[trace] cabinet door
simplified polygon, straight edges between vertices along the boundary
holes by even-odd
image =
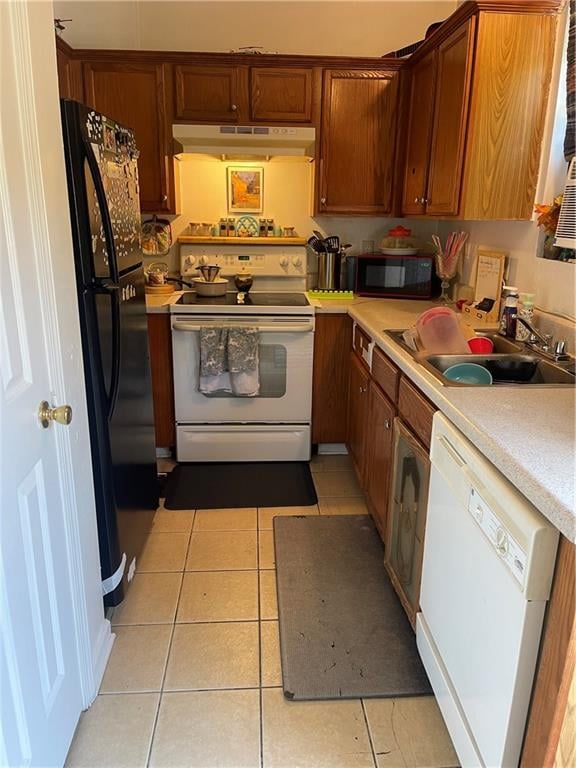
[[[280,68],[266,67],[264,68],[252,68],[250,72],[251,94],[251,119],[255,121],[273,122],[308,123],[312,121],[312,70],[300,68]]]
[[[384,540],[386,532],[392,470],[394,406],[382,392],[379,387],[372,382],[370,390],[368,446],[367,451],[368,459],[366,475],[366,485],[369,505],[377,526]]]
[[[431,214],[448,215],[458,215],[466,136],[474,40],[474,31],[475,19],[472,18],[443,42],[438,47],[434,119],[426,200],[426,211]]]
[[[413,626],[419,606],[419,600],[425,528],[428,493],[430,463],[427,452],[406,426],[397,418],[394,423],[394,429],[392,489],[385,545],[385,564],[393,585]]]
[[[312,443],[345,443],[348,394],[349,364],[352,334],[352,320],[347,314],[319,314],[316,318],[314,338],[314,361],[312,417]]]
[[[344,71],[326,70],[324,76],[322,119],[322,139],[319,213],[388,215],[392,209],[393,176],[396,138],[397,106],[397,74],[380,71]]]
[[[134,131],[137,148],[140,152],[138,163],[141,211],[152,212],[160,211],[175,212],[174,175],[174,166],[169,148],[167,131],[170,120],[167,105],[164,66],[146,63],[88,62],[84,64],[85,96],[88,105]]]
[[[429,162],[430,144],[433,122],[436,61],[436,51],[433,50],[410,69],[410,94],[409,98],[406,155],[403,191],[402,213],[407,214],[423,214],[425,210],[425,200]]]
[[[349,394],[348,405],[348,434],[347,443],[361,487],[365,488],[366,450],[366,434],[368,419],[369,391],[370,377],[368,372],[355,353],[351,353],[350,362]]]
[[[233,66],[218,66],[206,67],[191,65],[176,65],[175,70],[175,117],[180,120],[235,123],[240,119],[239,97],[240,83],[238,68]]]
[[[147,318],[154,413],[156,443],[157,447],[169,447],[175,445],[175,419],[172,352],[170,318],[169,314],[148,314]]]

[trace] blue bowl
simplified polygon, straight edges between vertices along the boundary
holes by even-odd
[[[489,370],[481,365],[473,363],[459,363],[452,366],[445,370],[443,374],[446,379],[460,383],[480,386],[485,385],[491,385],[493,382],[493,378]]]

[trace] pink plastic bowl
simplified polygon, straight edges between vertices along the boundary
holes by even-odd
[[[475,337],[468,340],[468,345],[472,353],[477,354],[489,354],[493,352],[494,346],[493,342],[489,339],[484,337]]]

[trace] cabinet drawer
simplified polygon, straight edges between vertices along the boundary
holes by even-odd
[[[405,378],[401,377],[399,385],[398,404],[398,409],[402,418],[411,428],[424,445],[429,448],[431,443],[432,423],[433,415],[437,409]]]
[[[383,352],[376,348],[373,350],[372,363],[372,370],[371,368],[372,377],[393,403],[397,402],[400,375],[398,369]]]
[[[354,326],[353,343],[353,349],[365,365],[370,369],[372,353],[373,343],[370,337],[357,325]]]

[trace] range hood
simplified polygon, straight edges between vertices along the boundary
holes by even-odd
[[[182,147],[179,155],[215,155],[224,159],[237,160],[241,159],[283,157],[311,160],[314,156],[315,144],[315,129],[310,127],[265,126],[201,125],[173,124],[173,137]]]

